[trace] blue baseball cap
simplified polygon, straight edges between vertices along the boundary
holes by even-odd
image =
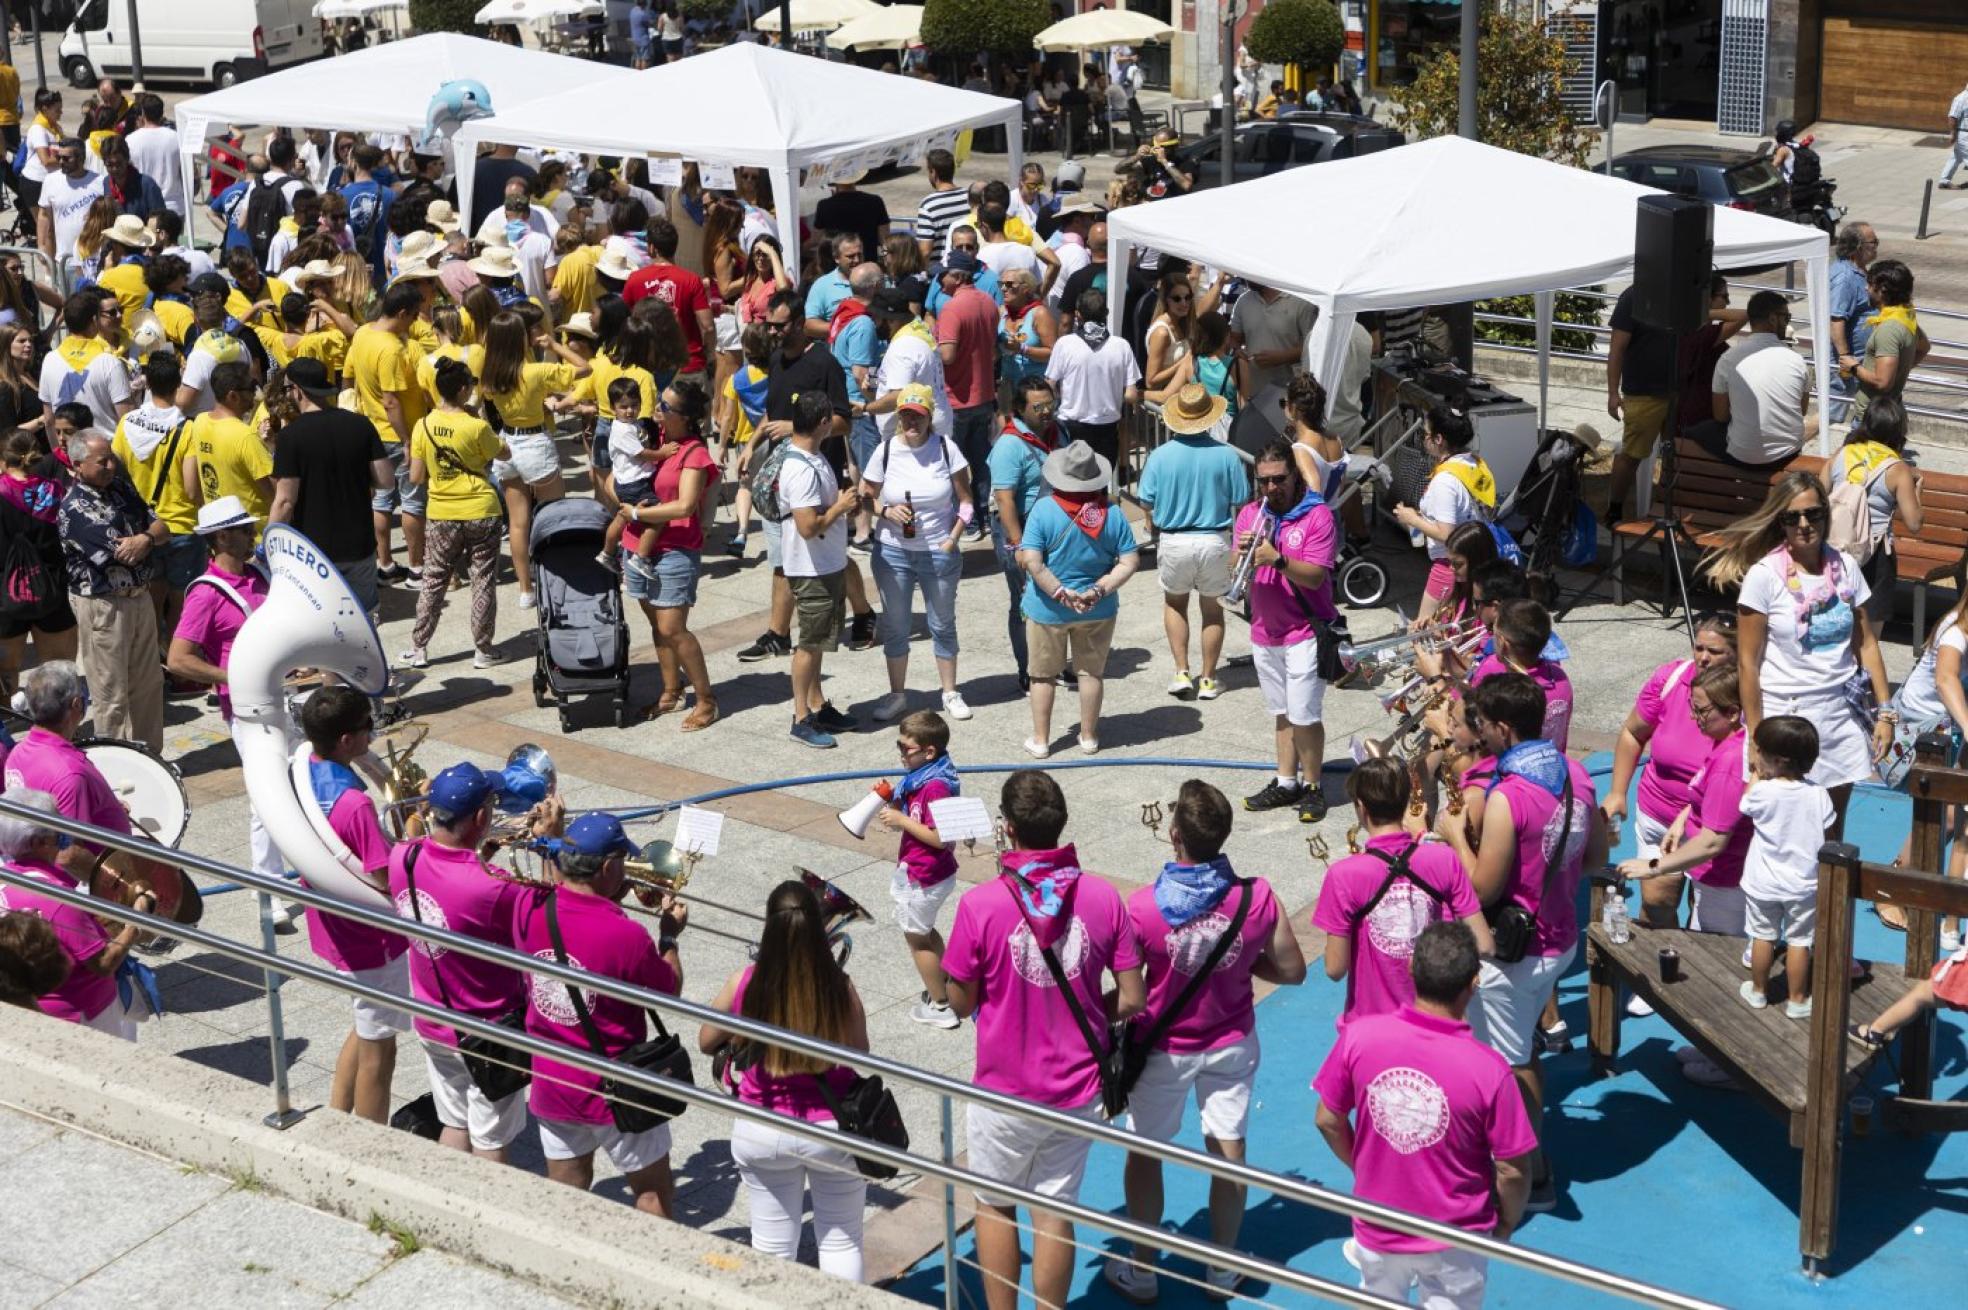
[[[432,781],[427,793],[431,807],[437,811],[455,818],[475,813],[495,791],[495,779],[472,763],[459,763],[444,769]]]
[[[626,834],[622,824],[615,815],[601,812],[590,812],[575,819],[567,828],[563,839],[566,846],[577,853],[588,856],[604,856],[632,853],[636,847]]]
[[[983,267],[981,260],[975,255],[965,250],[952,250],[945,255],[942,266],[944,271],[961,273],[974,278]]]

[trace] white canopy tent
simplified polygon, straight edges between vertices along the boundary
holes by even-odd
[[[1022,163],[1022,107],[1018,102],[747,43],[738,43],[681,61],[648,69],[602,85],[581,87],[464,125],[456,142],[465,155],[482,142],[631,156],[675,156],[704,166],[765,168],[771,180],[782,244],[789,255],[798,248],[798,186],[800,169],[834,162],[842,173],[876,166],[892,154],[907,158],[968,127],[1005,126],[1010,176],[1016,177]],[[471,174],[459,170],[460,210],[470,212]]]
[[[605,11],[601,0],[491,0],[474,14],[473,21],[482,24],[505,23],[540,23],[554,20],[596,16]]]
[[[610,83],[629,76],[628,69],[452,33],[433,33],[372,46],[333,58],[298,65],[181,103],[176,112],[188,196],[192,191],[194,164],[213,125],[232,124],[388,133],[418,138],[425,129],[431,97],[447,82],[464,78],[482,83],[491,94],[495,112],[506,112],[532,100],[574,87]],[[451,142],[461,180],[471,178],[472,147]]]
[[[1330,387],[1340,371],[1354,319],[1361,310],[1389,310],[1527,293],[1535,295],[1541,423],[1546,410],[1553,297],[1560,290],[1633,275],[1636,202],[1651,188],[1455,137],[1442,137],[1362,157],[1292,170],[1236,185],[1116,211],[1109,218],[1109,266],[1121,268],[1136,245],[1175,254],[1305,298],[1321,309],[1310,352],[1315,374]],[[1818,229],[1720,206],[1714,210],[1714,266],[1723,269],[1803,261],[1806,275],[1819,411],[1825,412],[1829,385],[1828,240]],[[1120,331],[1119,301],[1110,308],[1113,329]],[[1829,454],[1831,434],[1821,426],[1821,448]]]

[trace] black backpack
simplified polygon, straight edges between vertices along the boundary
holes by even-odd
[[[1792,169],[1790,183],[1793,187],[1811,186],[1819,182],[1823,176],[1820,157],[1814,149],[1794,141],[1791,145],[1792,153]]]
[[[281,182],[257,182],[251,185],[243,205],[240,226],[259,266],[264,269],[268,260],[271,243],[287,213],[286,202]]]
[[[4,498],[0,498],[0,571],[0,621],[10,625],[34,624],[48,617],[59,605],[64,581],[36,543],[38,521],[25,514]]]

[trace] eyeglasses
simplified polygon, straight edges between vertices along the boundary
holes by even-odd
[[[1279,486],[1288,484],[1290,480],[1290,474],[1268,476],[1258,475],[1254,480],[1259,487],[1272,486]]]
[[[1721,711],[1713,703],[1703,704],[1695,703],[1691,699],[1690,708],[1692,719],[1698,724],[1706,721]]]
[[[1777,516],[1777,522],[1786,528],[1800,528],[1808,524],[1822,526],[1828,519],[1828,510],[1821,506],[1808,509],[1780,512]]]

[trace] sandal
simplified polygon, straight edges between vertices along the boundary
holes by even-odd
[[[719,710],[716,700],[700,700],[679,727],[681,732],[689,733],[704,730],[716,722],[720,716]]]
[[[1877,1053],[1887,1045],[1888,1038],[1876,1032],[1870,1025],[1854,1023],[1848,1026],[1848,1036],[1855,1042],[1865,1047],[1869,1053]]]
[[[1889,929],[1898,932],[1906,932],[1908,926],[1905,908],[1897,905],[1874,902],[1873,909],[1880,922]]]
[[[679,708],[683,699],[683,694],[680,690],[674,692],[666,691],[660,694],[658,698],[642,712],[642,721],[652,721]]]

